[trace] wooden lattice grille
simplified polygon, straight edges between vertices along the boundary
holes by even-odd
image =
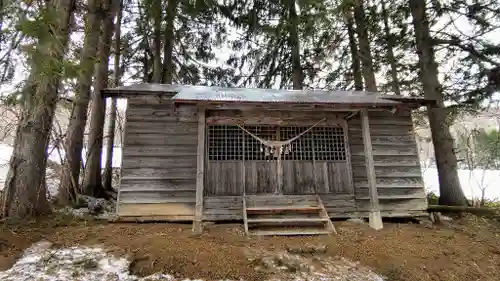
[[[209,125],[208,130],[207,144],[208,160],[215,161],[244,160],[254,161],[263,160],[271,160],[275,158],[271,155],[266,155],[264,146],[256,139],[236,126],[226,125]],[[289,152],[282,155],[282,160],[331,161],[345,161],[346,157],[344,131],[342,127],[322,126],[316,126],[296,140],[291,143]],[[308,126],[245,126],[246,130],[259,137],[266,140],[279,140],[286,140],[295,137],[308,129]]]

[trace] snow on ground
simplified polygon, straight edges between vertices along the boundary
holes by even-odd
[[[9,168],[9,161],[13,151],[13,147],[5,144],[0,144],[0,190],[3,190],[7,176]],[[47,176],[47,189],[50,197],[54,197],[57,193],[59,184],[58,181],[58,177],[51,177]],[[63,151],[61,151],[62,155],[60,156],[57,150],[49,148],[49,160],[53,161],[57,163],[61,163],[61,157],[64,157]],[[121,167],[121,148],[115,148],[113,155],[113,167]],[[104,168],[106,156],[106,152],[107,151],[103,150],[102,164]],[[85,155],[85,150],[82,154]],[[49,175],[50,171],[46,174]],[[84,157],[85,162],[85,156]]]
[[[480,198],[483,187],[485,190],[485,198],[493,200],[500,199],[500,190],[499,186],[500,178],[500,170],[487,170],[478,169],[474,170],[458,170],[459,179],[466,198]],[[426,189],[429,193],[431,191],[438,195],[439,195],[439,183],[438,172],[436,168],[422,169],[423,177]]]
[[[67,206],[63,208],[54,210],[58,212],[76,217],[84,218],[91,215],[98,219],[102,219],[106,220],[115,217],[116,200],[105,200],[101,198],[97,198],[89,196],[83,195],[79,195],[79,201],[85,202],[86,207],[74,208]]]
[[[51,249],[51,242],[41,241],[26,250],[22,258],[17,261],[8,271],[0,272],[0,280],[7,281],[27,280],[48,281],[70,281],[74,280],[85,281],[95,281],[99,280],[106,281],[130,281],[149,280],[153,281],[158,280],[174,280],[172,276],[157,274],[157,275],[140,278],[129,274],[128,269],[130,262],[124,258],[116,258],[107,254],[103,249],[96,247],[75,247],[60,249]]]
[[[33,245],[25,251],[23,256],[9,269],[0,273],[0,280],[7,281],[27,280],[48,281],[70,281],[74,280],[83,281],[181,281],[188,281],[191,279],[177,279],[170,275],[159,273],[142,278],[130,274],[128,269],[131,263],[125,258],[120,258],[112,256],[99,247],[87,247],[53,248],[51,242],[42,241]],[[299,272],[288,273],[279,279],[272,279],[273,281],[286,280],[300,281],[304,280],[313,281],[382,281],[386,279],[378,275],[354,262],[341,258],[334,260],[327,258],[323,260],[315,259],[316,268],[306,263],[297,255],[286,255],[287,262],[280,261],[280,268],[285,264],[293,267]],[[271,263],[276,260],[276,256],[269,259]]]
[[[12,154],[13,148],[12,146],[5,144],[0,144],[0,164],[7,164]],[[61,157],[59,154],[57,150],[49,147],[49,160],[59,163],[61,159],[59,158],[64,157],[64,151],[61,151]],[[115,148],[113,155],[113,164],[112,162],[113,167],[120,167],[121,163],[121,148]],[[102,165],[104,166],[107,155],[106,151],[107,150],[103,149]],[[85,150],[81,153],[85,161],[86,150]]]

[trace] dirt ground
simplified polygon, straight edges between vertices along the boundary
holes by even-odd
[[[402,223],[385,223],[383,230],[374,231],[365,224],[358,224],[350,222],[334,222],[338,231],[337,235],[311,237],[273,237],[247,238],[242,231],[242,226],[238,224],[211,225],[205,228],[204,234],[197,236],[191,234],[191,224],[155,224],[111,223],[77,220],[58,216],[21,224],[0,226],[0,271],[9,268],[28,246],[42,239],[49,240],[59,246],[92,245],[101,244],[117,255],[126,255],[133,261],[130,267],[133,274],[144,276],[158,272],[170,273],[179,277],[202,278],[209,280],[230,279],[234,280],[261,281],[269,277],[264,273],[255,271],[252,263],[246,258],[245,249],[251,248],[271,251],[284,250],[291,246],[299,246],[307,243],[327,245],[326,253],[317,255],[341,256],[360,262],[392,281],[437,280],[441,281],[464,280],[500,280],[500,226],[498,222],[472,216],[457,218],[452,222],[432,226],[426,225]]]

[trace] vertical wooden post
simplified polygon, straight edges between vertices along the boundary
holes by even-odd
[[[354,194],[354,183],[352,170],[351,153],[349,135],[349,128],[347,120],[343,120],[341,125],[343,130],[344,136],[344,143],[345,159],[347,164],[348,182],[349,186],[348,187],[349,193]]]
[[[283,151],[279,151],[279,155],[276,163],[277,165],[277,194],[282,195],[283,193],[283,163],[282,158],[281,158],[284,151],[282,146],[281,149]],[[276,140],[279,141],[280,141],[280,128],[278,125],[276,128]]]
[[[241,174],[242,180],[243,196],[247,195],[246,194],[246,168],[245,164],[246,144],[245,142],[246,132],[245,132],[240,129],[238,130],[241,132],[242,140],[242,155]]]
[[[195,216],[193,222],[193,232],[198,233],[202,233],[203,200],[204,186],[204,180],[205,158],[205,134],[206,125],[205,118],[205,108],[198,108],[198,135],[197,158],[197,163],[196,186],[196,193]]]
[[[313,189],[314,187],[314,192],[317,196],[318,192],[319,187],[320,189],[318,182],[318,178],[316,170],[316,154],[315,141],[314,134],[311,135],[313,136],[309,139],[311,143],[312,165],[313,163],[313,178],[314,182]],[[329,192],[328,188],[325,188],[324,192],[321,193],[329,193]],[[324,186],[328,186],[328,183],[327,185]]]
[[[383,228],[382,220],[380,210],[378,196],[376,184],[376,177],[372,149],[371,137],[370,133],[368,113],[368,109],[362,109],[360,112],[362,132],[364,146],[365,160],[369,190],[370,203],[369,222],[369,226],[377,230]]]

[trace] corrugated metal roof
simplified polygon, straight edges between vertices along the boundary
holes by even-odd
[[[245,88],[229,88],[202,86],[186,85],[153,84],[144,83],[104,90],[105,94],[131,94],[164,93],[176,93],[172,98],[178,102],[201,102],[205,101],[216,102],[285,103],[343,104],[386,104],[384,105],[399,104],[403,102],[420,103],[426,101],[422,98],[410,98],[406,97],[361,91],[337,91],[315,90],[285,90]]]
[[[139,83],[125,86],[121,86],[113,88],[106,88],[103,92],[107,94],[109,93],[114,94],[136,94],[159,93],[178,93],[182,88],[193,87],[197,86],[182,85],[158,84],[148,83]]]

